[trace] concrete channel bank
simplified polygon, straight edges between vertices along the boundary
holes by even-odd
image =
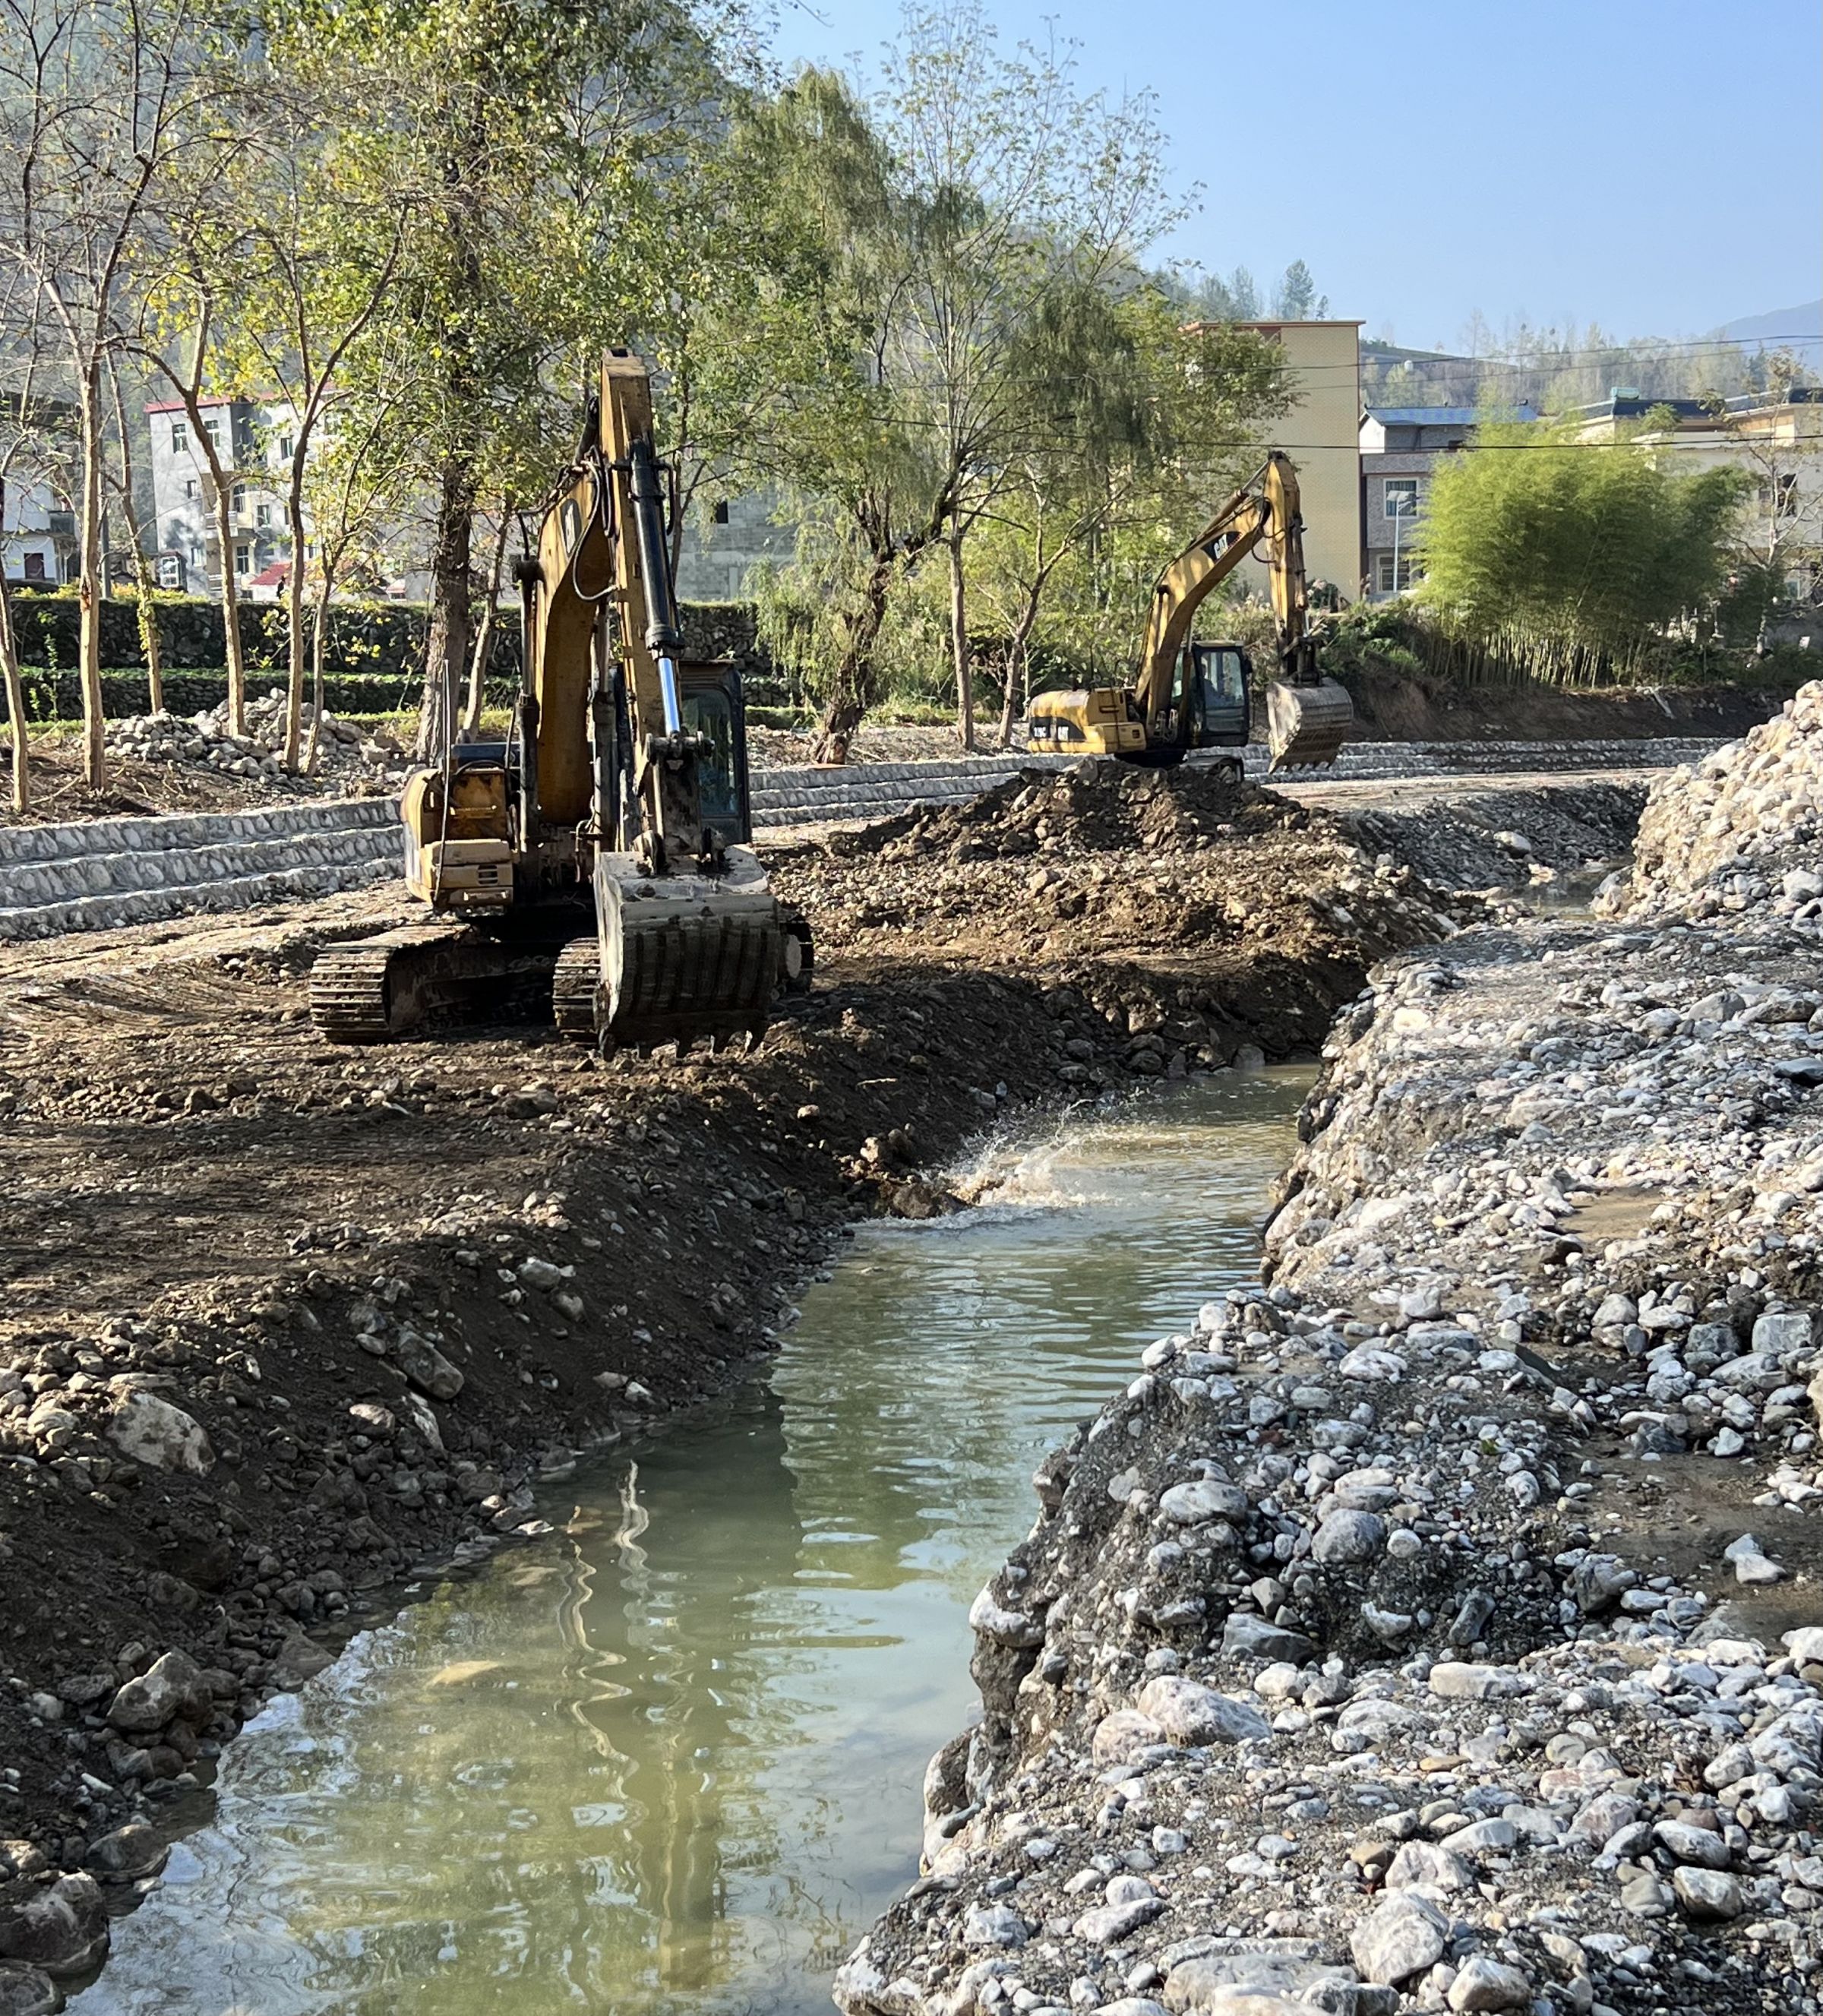
[[[934,1759],[926,1782],[925,1874],[844,1966],[836,1996],[851,2016],[1101,2011],[1107,2016],[1388,2016],[1404,2009],[1587,2016],[1814,2011],[1823,2005],[1823,1619],[1818,1252],[1823,1231],[1823,685],[1735,747],[1655,787],[1634,876],[1605,892],[1601,920],[1493,923],[1389,962],[1337,1026],[1267,1233],[1261,1280],[1151,1345],[1126,1391],[1037,1471],[1038,1521],[974,1607],[982,1719]]]

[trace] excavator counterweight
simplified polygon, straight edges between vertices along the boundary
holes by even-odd
[[[655,450],[649,375],[632,352],[607,353],[577,458],[548,502],[535,556],[520,563],[524,646],[522,688],[506,741],[454,740],[441,765],[413,774],[402,798],[408,886],[447,923],[404,930],[326,951],[312,973],[312,1020],[333,1041],[379,1041],[438,1021],[553,1020],[563,1033],[609,1048],[749,1039],[763,1031],[780,989],[809,986],[809,927],[779,904],[751,844],[744,711],[737,671],[686,662],[670,561],[667,473]]]

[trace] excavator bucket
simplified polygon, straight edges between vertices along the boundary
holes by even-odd
[[[1290,768],[1326,765],[1333,763],[1353,723],[1353,705],[1345,688],[1326,679],[1312,685],[1294,685],[1283,682],[1271,684],[1266,693],[1267,741],[1272,772]]]
[[[596,939],[578,942],[560,960],[554,985],[554,1019],[567,1034],[642,1049],[673,1042],[683,1048],[704,1037],[715,1042],[763,1031],[780,983],[784,920],[757,859],[746,848],[728,848],[725,873],[713,877],[686,872],[654,877],[640,873],[629,855],[602,855],[596,868]]]

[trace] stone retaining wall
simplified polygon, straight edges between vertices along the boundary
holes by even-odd
[[[36,938],[73,931],[115,927],[186,914],[244,908],[278,898],[320,895],[381,880],[398,872],[400,849],[395,800],[377,798],[312,802],[242,812],[118,819],[0,829],[0,940]]]

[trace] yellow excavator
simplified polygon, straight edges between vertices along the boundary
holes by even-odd
[[[309,986],[312,1021],[332,1041],[373,1042],[444,1021],[541,1020],[608,1050],[752,1038],[762,1031],[780,991],[808,988],[812,953],[809,925],[776,900],[751,846],[745,722],[738,669],[684,661],[666,524],[676,500],[654,443],[651,391],[646,365],[629,350],[607,353],[575,461],[560,478],[542,520],[535,556],[521,563],[523,680],[506,740],[454,740],[440,765],[413,772],[402,797],[408,885],[441,920],[328,949],[316,961]]]
[[[1227,501],[1198,537],[1160,575],[1154,591],[1137,674],[1131,686],[1043,693],[1029,708],[1029,743],[1034,751],[1113,755],[1133,763],[1163,768],[1181,762],[1192,750],[1245,747],[1251,731],[1251,664],[1238,643],[1193,642],[1191,632],[1199,606],[1240,563],[1265,545],[1277,639],[1278,676],[1266,693],[1268,743],[1273,769],[1331,763],[1353,722],[1347,692],[1320,675],[1310,631],[1296,476],[1290,458],[1274,450],[1260,470]],[[1238,758],[1227,766],[1239,776]]]

